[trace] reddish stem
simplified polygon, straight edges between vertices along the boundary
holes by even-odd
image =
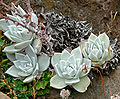
[[[94,69],[95,69],[99,72],[102,82],[103,93],[105,98],[106,99],[105,90],[104,89],[104,85],[103,78],[101,73],[98,69],[94,67]]]

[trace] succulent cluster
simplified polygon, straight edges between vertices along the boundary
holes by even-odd
[[[46,54],[44,53],[49,50],[50,50],[50,54],[48,55],[53,55],[51,59],[51,63],[54,69],[55,69],[56,75],[53,76],[50,81],[50,85],[55,88],[60,89],[64,88],[68,85],[73,87],[73,88],[79,92],[85,92],[90,83],[90,78],[89,80],[88,74],[93,67],[96,66],[102,68],[103,70],[107,68],[111,63],[115,63],[119,64],[120,62],[120,50],[117,50],[115,53],[111,44],[110,46],[110,41],[108,36],[104,33],[99,35],[98,37],[92,33],[92,27],[84,21],[76,21],[64,16],[61,14],[57,14],[53,12],[48,12],[43,15],[45,19],[45,23],[42,23],[38,18],[34,12],[32,11],[28,13],[23,10],[20,6],[16,7],[13,3],[13,7],[11,11],[12,15],[7,14],[7,17],[3,16],[2,15],[3,19],[0,20],[0,30],[2,30],[7,38],[13,42],[13,44],[4,48],[3,52],[6,52],[6,54],[8,58],[14,64],[5,72],[13,77],[24,78],[24,83],[28,83],[30,82],[37,77],[38,74],[46,70],[50,64],[50,57]],[[4,4],[3,5],[10,9],[9,7]],[[80,42],[84,39],[83,43]],[[54,52],[55,50],[55,53],[51,53],[52,51]],[[43,46],[46,45],[46,47]]]
[[[8,74],[14,77],[21,77],[25,78],[23,82],[26,83],[30,82],[35,78],[36,78],[39,73],[45,71],[48,67],[50,63],[50,57],[46,54],[42,52],[41,54],[42,45],[42,41],[41,40],[36,33],[36,31],[39,32],[40,30],[37,31],[38,27],[39,29],[38,19],[36,15],[32,12],[31,12],[30,16],[26,17],[27,15],[27,13],[19,6],[17,7],[13,5],[14,6],[14,10],[12,11],[12,15],[7,14],[7,17],[4,17],[4,19],[1,19],[0,22],[0,28],[4,33],[4,34],[7,38],[13,42],[15,42],[10,46],[8,46],[4,48],[3,52],[6,52],[6,54],[9,60],[13,62],[14,65],[9,68],[6,72]]]
[[[81,40],[85,39],[89,39],[88,38],[92,31],[92,29],[91,25],[86,23],[86,21],[76,21],[71,19],[71,18],[63,16],[62,14],[58,14],[54,12],[47,12],[46,14],[45,12],[46,21],[45,25],[46,23],[47,26],[48,27],[46,31],[48,35],[50,35],[53,41],[52,42],[54,43],[53,47],[54,51],[59,52],[60,52],[66,48],[69,48],[71,50],[79,46],[81,41]]]
[[[91,61],[85,58],[83,58],[80,47],[74,49],[70,52],[66,50],[63,50],[62,53],[55,53],[53,57],[52,58],[51,62],[54,68],[56,73],[57,73],[56,75],[52,77],[50,83],[52,87],[59,89],[61,89],[67,86],[67,85],[71,85],[73,88],[79,92],[85,92],[90,83],[90,79],[87,76],[88,72],[89,73],[91,65]]]

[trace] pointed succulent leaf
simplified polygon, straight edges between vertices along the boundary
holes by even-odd
[[[17,18],[14,16],[7,14],[6,13],[7,17],[9,17],[9,18],[14,20],[17,21]],[[11,25],[14,25],[12,24],[8,23]],[[9,22],[9,21],[8,20],[8,22]],[[13,23],[13,22],[12,21],[12,23]]]
[[[72,85],[74,89],[78,91],[78,92],[82,92],[82,93],[86,91],[88,86],[90,85],[90,79],[86,76],[81,78],[80,77],[80,82],[77,83]]]
[[[28,41],[25,41],[15,44],[15,48],[18,49],[22,49],[28,46],[31,42],[31,40],[26,40]]]
[[[88,58],[87,51],[86,53],[86,48],[83,48],[83,49],[82,53],[85,58]]]
[[[32,81],[35,77],[36,76],[31,75],[27,77],[23,80],[23,83],[28,83]]]
[[[61,56],[61,60],[67,60],[71,55],[68,51],[64,49],[62,52]]]
[[[4,35],[10,40],[14,42],[14,41],[11,37],[10,31],[9,30],[5,32]]]
[[[55,71],[58,75],[58,76],[62,77],[62,72],[61,72],[59,64],[56,64],[54,67]]]
[[[78,78],[74,79],[65,79],[65,83],[68,85],[72,85],[72,84],[80,82],[80,79]]]
[[[38,56],[38,62],[40,70],[41,71],[45,71],[48,67],[50,63],[50,57],[44,53],[42,55]]]
[[[93,61],[98,61],[98,58],[92,53],[90,53],[88,57],[90,58],[88,59],[91,59]]]
[[[18,70],[14,65],[10,67],[5,73],[6,73],[14,77],[19,77],[18,72],[20,72],[20,70]]]
[[[37,62],[36,65],[36,66],[32,74],[35,75],[37,75],[39,71],[39,66]]]
[[[18,75],[21,77],[25,77],[31,75],[27,73],[20,71],[22,72],[18,72]]]
[[[50,80],[50,86],[58,89],[61,89],[67,86],[65,83],[64,79],[61,78],[57,75],[53,76]]]
[[[79,47],[76,48],[71,51],[72,56],[73,54],[76,59],[78,58],[82,59],[81,48]]]
[[[89,42],[90,40],[93,41],[98,37],[92,33],[91,33],[90,37],[88,39]]]
[[[8,24],[9,26],[8,21],[7,23],[5,19],[1,19],[0,22],[0,30],[3,30],[1,31],[6,32],[8,29]]]
[[[75,59],[73,55],[71,55],[68,59],[67,61],[71,64],[76,64],[76,63]]]
[[[7,58],[11,61],[15,61],[15,54],[12,54],[6,53]]]
[[[26,15],[26,13],[18,4],[18,7],[17,8],[21,15],[24,15],[22,16]]]
[[[17,49],[15,48],[15,44],[13,44],[13,45],[5,47],[3,51],[4,52],[12,54],[13,53],[19,52],[19,51],[23,49]]]
[[[100,40],[104,42],[107,48],[108,48],[110,44],[109,37],[105,34],[107,33],[102,33],[104,34],[100,34],[98,37]]]
[[[20,53],[15,53],[15,58],[18,60],[24,60],[25,55]]]
[[[26,54],[28,54],[29,57],[35,57],[37,59],[35,52],[32,46],[30,45],[29,44],[25,50]]]
[[[33,23],[38,24],[38,19],[36,15],[37,14],[32,13],[31,20]]]
[[[108,58],[107,56],[106,61],[110,60],[113,56],[113,51],[111,47],[109,47],[108,50]]]
[[[61,67],[59,67],[62,72],[64,69],[65,64],[66,66],[66,62],[64,60],[60,60],[60,65],[59,66]],[[56,65],[57,65],[57,64],[56,63]]]
[[[105,49],[102,56],[101,60],[106,60],[106,59],[108,56],[108,51],[109,50]]]
[[[53,55],[51,60],[51,64],[54,66],[58,63],[60,62],[61,57],[61,53],[54,53],[54,55]]]
[[[11,37],[12,41],[18,43],[24,41],[22,39],[16,36],[13,36],[13,34],[9,37]],[[15,34],[15,31],[12,32]]]

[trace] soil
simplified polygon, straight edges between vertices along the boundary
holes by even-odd
[[[40,13],[43,6],[46,13],[48,11],[53,11],[57,13],[61,13],[66,16],[68,16],[73,19],[78,20],[82,20],[87,21],[87,22],[92,24],[93,29],[93,33],[97,34],[105,32],[107,33],[111,40],[115,39],[117,37],[119,42],[118,43],[120,49],[120,0],[29,0],[31,1],[31,5],[35,12]],[[69,99],[104,99],[102,88],[102,84],[101,79],[99,75],[97,75],[95,79],[92,82],[88,89],[85,93],[79,93],[72,89],[70,89],[71,93]],[[110,99],[110,96],[114,94],[118,94],[120,91],[120,67],[117,68],[117,69],[108,76],[105,76],[103,77],[104,81],[105,92],[107,97],[107,99]],[[52,89],[51,90],[50,95],[38,97],[37,99],[60,99],[60,94],[59,96],[60,90]],[[26,4],[25,6],[24,0],[8,0],[4,0],[7,4],[11,4],[9,3],[12,1],[17,5],[20,4],[22,7],[26,9]],[[0,5],[0,11],[4,12],[3,11],[3,9]]]

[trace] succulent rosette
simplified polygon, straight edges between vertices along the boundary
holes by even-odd
[[[13,45],[5,47],[3,51],[4,52],[11,54],[17,52],[21,51],[23,49],[28,46],[28,45],[32,43],[32,42],[35,37],[34,33],[30,33],[28,29],[18,24],[17,26],[17,22],[20,22],[18,23],[25,25],[23,24],[27,23],[26,19],[22,18],[14,13],[13,11],[12,14],[12,15],[7,14],[7,18],[8,17],[16,22],[10,21],[12,20],[1,19],[0,22],[0,30],[2,30],[3,31],[5,36],[14,43]],[[38,19],[37,17],[33,12],[30,19],[27,19],[36,24],[38,24]],[[22,16],[26,15],[26,12],[19,6],[15,8],[20,12],[21,17]],[[31,24],[26,24],[26,27],[30,28],[32,30],[35,28],[30,25]]]
[[[79,47],[77,48],[76,48],[70,52],[66,50],[63,50],[62,53],[55,53],[54,56],[52,56],[51,62],[53,67],[54,67],[56,74],[56,75],[51,78],[50,82],[50,86],[55,87],[53,88],[61,89],[67,86],[67,85],[71,85],[73,88],[79,92],[85,92],[90,83],[90,79],[87,76],[88,72],[89,73],[91,65],[91,61],[87,59],[82,57],[82,55],[80,47]]]
[[[82,52],[84,57],[90,59],[92,61],[92,65],[95,66],[100,66],[104,64],[106,60],[107,61],[111,59],[113,55],[112,54],[112,50],[110,46],[110,41],[108,36],[104,33],[100,34],[97,38],[97,36],[93,34],[92,33],[88,39],[89,40],[81,45],[82,47]]]
[[[38,73],[45,71],[48,67],[50,62],[49,60],[50,60],[49,56],[47,56],[47,55],[43,53],[42,55],[38,56],[36,56],[36,54],[32,46],[31,45],[27,45],[29,46],[25,49],[25,53],[27,54],[17,53],[15,53],[15,57],[8,57],[9,59],[13,58],[15,59],[11,59],[14,60],[13,63],[14,65],[9,68],[6,72],[8,74],[14,77],[20,77],[25,78],[23,82],[25,83],[29,83],[30,82],[35,78],[36,78]]]

